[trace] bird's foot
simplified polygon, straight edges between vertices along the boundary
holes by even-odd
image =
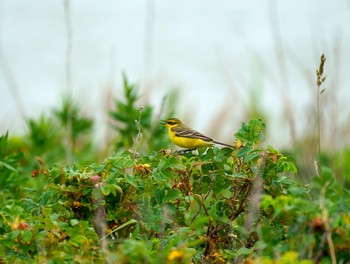
[[[177,150],[173,153],[175,154],[184,154],[190,152],[194,150],[196,150],[196,148],[191,148],[193,149],[189,149]]]

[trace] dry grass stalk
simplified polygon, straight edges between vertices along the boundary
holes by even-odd
[[[326,78],[327,77],[323,75],[324,71],[324,67],[326,59],[325,55],[323,53],[320,58],[320,64],[318,69],[316,69],[316,73],[317,97],[317,128],[318,148],[318,162],[319,170],[317,171],[321,172],[321,167],[322,169],[321,162],[321,131],[320,102],[320,98],[321,94],[325,91],[325,89],[321,89],[321,85],[325,82]]]
[[[131,150],[129,151],[132,153],[133,157],[136,157],[138,155],[137,150],[139,144],[143,136],[143,134],[141,130],[141,118],[143,110],[142,106],[139,111],[139,116],[138,120],[135,120],[135,124],[136,124],[138,130],[138,134],[137,135],[133,140],[133,146]]]

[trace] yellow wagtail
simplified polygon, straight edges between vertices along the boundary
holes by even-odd
[[[169,139],[176,145],[188,149],[195,149],[199,147],[205,147],[210,146],[214,144],[217,144],[232,148],[234,148],[234,146],[219,142],[216,141],[211,138],[204,135],[188,127],[182,123],[182,121],[177,118],[171,118],[164,121],[165,125],[168,129]]]

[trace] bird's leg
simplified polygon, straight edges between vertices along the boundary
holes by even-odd
[[[194,150],[196,150],[196,148],[191,148],[193,149],[189,149],[177,150],[173,153],[175,154],[182,154],[193,151]]]

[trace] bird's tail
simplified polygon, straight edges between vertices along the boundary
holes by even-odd
[[[215,144],[216,144],[224,146],[231,148],[236,148],[232,145],[230,145],[228,144],[215,141],[212,142]]]

